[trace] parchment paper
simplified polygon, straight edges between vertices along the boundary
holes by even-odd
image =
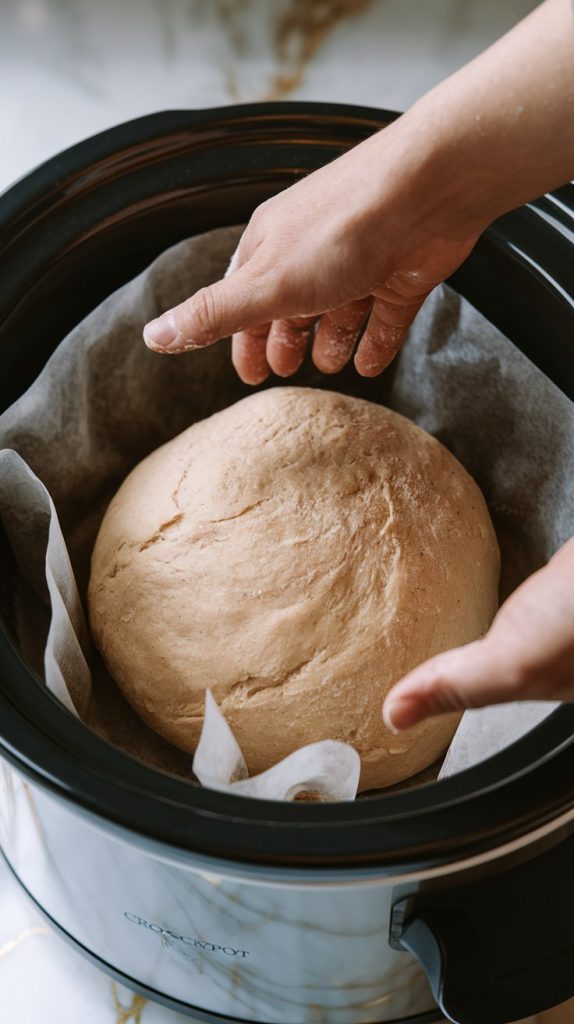
[[[82,609],[95,535],[108,502],[127,473],[146,454],[194,422],[250,393],[232,371],[228,342],[175,358],[154,356],[141,342],[143,323],[224,273],[241,229],[222,229],[181,243],[161,255],[144,273],[109,297],[64,339],[32,387],[0,418],[0,448],[14,450],[0,453],[0,512],[14,552],[13,585],[4,596],[4,608],[24,655],[59,698],[100,735],[145,762],[189,779],[191,759],[147,729],[123,699],[90,641]],[[543,375],[471,306],[445,287],[429,297],[395,366],[382,378],[364,381],[350,367],[335,377],[324,378],[308,362],[290,383],[338,389],[392,406],[440,438],[470,471],[484,491],[498,534],[503,557],[502,596],[543,563],[574,531],[574,406]],[[514,740],[550,710],[550,705],[523,705],[518,716],[496,709],[465,714],[443,770],[458,771]],[[334,767],[341,752],[331,748],[318,763],[313,754],[279,773],[279,787],[260,776],[258,795],[290,800],[310,780],[321,799],[352,799],[353,766],[349,760],[343,787]],[[248,793],[251,781],[237,775],[238,756],[207,741],[195,768],[206,784]],[[210,717],[214,735],[221,731],[216,707]]]

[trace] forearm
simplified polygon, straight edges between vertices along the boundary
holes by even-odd
[[[156,351],[173,353],[206,346],[232,333],[234,363],[245,382],[260,383],[273,371],[284,377],[296,372],[313,333],[313,359],[323,372],[338,372],[351,356],[360,333],[355,363],[359,373],[373,377],[391,362],[427,294],[465,260],[480,233],[499,215],[574,177],[574,0],[549,0],[486,52],[429,93],[394,123],[259,207],[250,220],[234,259],[233,272],[145,327],[146,342]],[[323,317],[321,329],[311,331],[316,318]],[[369,308],[369,325],[362,329]]]
[[[547,0],[539,8],[491,47],[425,96],[412,108],[407,117],[421,124],[423,134],[433,134],[434,172],[438,181],[448,182],[454,214],[464,225],[464,233],[480,231],[495,217],[571,179],[574,175],[574,0]]]
[[[378,243],[390,235],[401,236],[411,251],[424,244],[428,234],[456,242],[478,236],[496,217],[574,178],[574,0],[548,0],[482,54],[426,94],[398,120],[314,176],[323,176],[323,192],[317,200],[326,203],[325,214],[333,220],[333,212],[329,205],[333,192],[345,197],[338,215],[353,223],[357,237]]]

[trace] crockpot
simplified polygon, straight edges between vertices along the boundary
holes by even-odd
[[[267,1024],[427,1024],[447,1018],[460,1024],[506,1024],[574,996],[574,707],[562,706],[532,732],[497,755],[449,779],[347,803],[327,805],[258,801],[209,791],[150,768],[99,739],[60,705],[22,658],[8,624],[0,636],[0,751],[3,757],[0,835],[4,855],[18,881],[54,927],[79,950],[125,984],[202,1022],[263,1022]],[[54,157],[10,188],[0,200],[0,383],[2,409],[23,393],[65,334],[98,303],[175,242],[218,226],[244,223],[256,205],[388,123],[395,115],[384,111],[328,104],[288,103],[160,113],[113,128]],[[493,223],[451,283],[574,400],[574,188],[569,185]],[[2,537],[2,574],[9,578],[11,551]]]

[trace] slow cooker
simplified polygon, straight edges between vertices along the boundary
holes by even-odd
[[[284,1024],[427,1024],[447,1018],[459,1024],[507,1024],[574,996],[574,706],[562,706],[522,739],[494,757],[448,779],[343,804],[326,805],[257,801],[209,791],[145,766],[97,737],[55,700],[22,657],[8,623],[0,636],[1,844],[12,872],[51,924],[81,952],[123,983],[202,1022]],[[27,389],[59,341],[98,303],[176,241],[218,226],[244,223],[256,205],[394,119],[385,111],[327,104],[289,103],[159,113],[113,128],[51,159],[13,186],[0,201],[0,388],[3,409]],[[567,186],[504,217],[490,227],[451,283],[574,401],[574,187]],[[2,574],[9,578],[12,555],[5,536],[1,538]]]

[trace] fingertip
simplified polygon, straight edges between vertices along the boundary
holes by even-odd
[[[326,351],[324,345],[318,344],[316,338],[311,353],[311,358],[314,365],[321,373],[328,375],[333,375],[341,372],[349,361],[352,353],[352,347],[354,343],[354,339],[346,352],[335,352],[331,349]]]
[[[497,689],[491,689],[491,682],[495,677],[492,670],[492,658],[490,653],[484,649],[484,641],[474,641],[467,645],[438,654],[411,671],[392,688],[383,707],[383,718],[386,724],[390,723],[398,731],[410,728],[428,718],[455,712],[461,712],[470,707],[482,706],[490,702],[489,698],[496,697]]]
[[[408,325],[388,324],[384,318],[385,314],[381,302],[375,302],[366,327],[356,352],[354,361],[357,372],[363,377],[375,377],[384,371],[390,364],[398,352],[405,339],[408,332]]]
[[[326,311],[319,320],[313,341],[312,352],[313,364],[324,374],[335,374],[343,370],[351,358],[372,303],[371,296],[363,299],[355,300],[334,309]]]
[[[315,367],[322,373],[326,375],[336,375],[343,367],[325,362],[313,355],[312,356],[312,361]]]
[[[272,321],[267,338],[266,353],[267,361],[273,372],[281,378],[287,378],[293,376],[300,368],[304,360],[306,351],[315,317],[298,317],[296,318]]]
[[[378,376],[386,367],[379,362],[373,362],[365,358],[365,354],[358,350],[354,357],[354,366],[359,375],[366,378],[372,378]]]
[[[420,699],[414,696],[404,696],[406,697],[387,698],[383,706],[383,721],[387,728],[395,735],[414,726],[431,712],[422,706]]]
[[[263,383],[270,375],[270,371],[256,373],[244,368],[239,369],[236,365],[235,368],[237,374],[243,383],[253,387],[257,386]]]
[[[292,371],[280,373],[276,371],[275,372],[275,376],[281,379],[286,380],[287,380],[295,375],[296,371]]]
[[[384,724],[389,731],[394,735],[398,735],[400,731],[395,722],[394,715],[395,706],[393,702],[387,699],[383,704],[382,715]]]
[[[154,353],[166,355],[174,355],[207,347],[214,341],[203,341],[199,342],[194,338],[190,338],[186,332],[179,329],[178,320],[174,310],[168,312],[146,324],[143,330],[143,338],[146,345]]]
[[[143,333],[144,342],[152,351],[164,354],[178,337],[179,333],[172,313],[169,311],[150,321],[144,326]]]
[[[231,353],[232,363],[241,381],[250,386],[256,386],[262,383],[270,376],[271,370],[266,358],[265,350],[266,344],[266,335],[264,327],[258,331],[242,332],[233,335]]]
[[[449,709],[441,706],[440,694],[444,677],[443,669],[445,654],[440,654],[421,664],[412,670],[392,687],[383,705],[383,719],[386,725],[398,732],[411,728],[425,719],[436,715]]]
[[[256,386],[264,382],[270,375],[270,369],[267,364],[263,365],[259,362],[256,363],[244,358],[232,358],[232,363],[237,374],[243,383],[252,386]]]
[[[302,360],[295,365],[284,365],[281,360],[274,357],[272,352],[268,358],[272,374],[282,379],[287,379],[295,374],[301,366]]]

